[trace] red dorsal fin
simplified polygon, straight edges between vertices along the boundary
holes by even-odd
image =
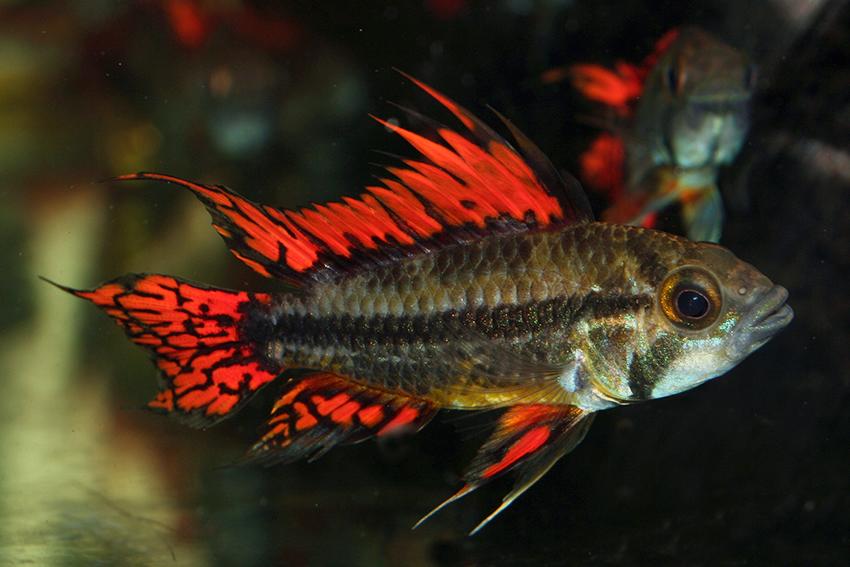
[[[242,335],[248,332],[256,334],[259,329],[250,329],[252,313],[270,301],[268,295],[217,289],[189,283],[170,276],[150,274],[134,275],[118,278],[89,291],[58,287],[93,303],[114,319],[132,341],[150,351],[162,377],[162,388],[154,400],[149,403],[150,408],[172,414],[193,426],[206,427],[232,414],[264,385],[275,379],[280,372],[256,353],[253,346],[255,342]]]
[[[383,436],[418,431],[432,418],[436,410],[433,404],[421,399],[399,395],[353,383],[339,376],[329,373],[317,373],[299,380],[292,381],[273,407],[266,431],[250,451],[250,457],[269,462],[289,462],[305,458],[316,459],[338,444],[358,442],[373,436]]]
[[[463,123],[469,137],[440,126],[437,142],[378,118],[381,123],[404,138],[421,154],[421,159],[405,160],[402,166],[386,168],[392,176],[381,180],[378,186],[369,187],[359,197],[293,211],[257,204],[221,186],[206,185],[156,173],[141,173],[122,176],[118,180],[150,179],[175,183],[192,191],[210,209],[214,226],[237,257],[260,274],[296,281],[314,276],[429,249],[461,231],[466,239],[470,234],[482,236],[492,231],[544,229],[562,224],[592,220],[591,210],[580,188],[564,182],[541,152],[509,123],[518,138],[522,155],[472,114],[438,92],[417,81],[415,82],[450,110]]]
[[[557,405],[520,405],[509,408],[501,417],[495,430],[479,451],[464,476],[465,486],[418,522],[417,526],[448,504],[466,495],[491,480],[512,470],[518,470],[520,474],[514,489],[504,498],[502,504],[473,530],[471,535],[478,531],[546,473],[556,461],[574,448],[583,438],[592,420],[592,413],[573,406]]]

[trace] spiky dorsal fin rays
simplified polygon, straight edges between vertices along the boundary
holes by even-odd
[[[569,175],[565,180],[544,153],[512,122],[491,106],[487,106],[510,131],[520,149],[519,153],[501,136],[469,110],[422,82],[408,74],[396,69],[403,76],[424,90],[448,109],[461,121],[484,148],[494,155],[511,170],[519,170],[530,168],[537,182],[542,184],[548,192],[557,197],[560,204],[575,222],[588,222],[593,220],[593,213],[586,195],[577,180]]]
[[[502,415],[494,432],[478,453],[464,476],[466,483],[459,491],[443,502],[412,526],[415,529],[449,504],[465,496],[491,480],[512,470],[518,470],[520,474],[514,487],[499,506],[469,533],[473,536],[542,477],[558,460],[577,446],[584,437],[593,419],[593,413],[573,406],[535,405],[514,405]]]
[[[559,172],[540,148],[529,139],[514,123],[504,116],[493,107],[488,108],[504,123],[515,139],[525,159],[532,164],[537,174],[551,191],[560,197],[561,205],[568,208],[576,219],[587,222],[593,221],[594,217],[589,200],[581,184],[574,176],[567,172]]]
[[[420,159],[403,160],[403,166],[386,168],[390,175],[358,197],[290,211],[256,203],[220,185],[208,185],[157,173],[140,173],[121,176],[116,180],[157,180],[176,184],[193,192],[209,209],[214,227],[238,259],[263,276],[282,279],[296,286],[310,279],[332,278],[344,271],[362,269],[453,242],[457,239],[482,238],[495,231],[513,232],[544,229],[593,220],[586,198],[575,182],[565,183],[548,160],[513,124],[503,119],[518,141],[522,155],[477,117],[441,93],[408,76],[411,80],[459,118],[471,139],[439,124],[436,141],[376,117],[379,122],[401,136],[420,153]]]

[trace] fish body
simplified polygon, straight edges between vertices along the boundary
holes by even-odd
[[[614,204],[604,217],[612,221],[641,223],[665,207],[677,202],[681,205],[683,225],[692,240],[718,241],[722,230],[723,210],[717,182],[719,168],[732,162],[741,148],[749,127],[749,103],[755,83],[755,70],[746,55],[698,28],[687,27],[671,31],[659,40],[653,53],[639,66],[620,62],[615,72],[592,64],[572,67],[572,83],[589,98],[614,108],[620,119],[613,135],[607,134],[588,151],[596,155],[583,158],[585,177],[590,180],[600,177],[599,168],[625,169],[621,177],[599,188],[610,193]],[[621,145],[621,149],[611,148],[612,144]]]
[[[610,407],[676,394],[726,372],[788,324],[792,316],[785,290],[723,248],[639,227],[594,222],[580,185],[563,180],[541,152],[505,118],[519,151],[461,106],[417,81],[464,124],[466,137],[441,125],[430,139],[384,121],[421,153],[359,197],[291,212],[255,203],[223,187],[196,183],[161,174],[142,173],[122,177],[166,181],[193,191],[211,212],[214,227],[237,258],[261,274],[286,281],[289,291],[270,293],[222,290],[158,274],[127,275],[90,290],[63,289],[96,304],[115,319],[133,341],[151,351],[162,376],[161,390],[149,406],[201,427],[230,416],[267,383],[284,381],[283,391],[274,404],[263,435],[250,451],[255,458],[275,462],[317,457],[338,444],[420,428],[440,409],[478,410],[504,408],[494,430],[465,475],[466,485],[443,506],[509,470],[518,472],[517,484],[501,505],[476,531],[529,487],[582,439],[596,412]]]
[[[656,300],[663,279],[677,265],[708,263],[703,258],[710,254],[712,265],[720,263],[728,252],[719,248],[702,248],[664,233],[605,223],[584,223],[553,231],[485,237],[463,246],[452,246],[337,281],[318,283],[305,294],[281,294],[269,306],[265,316],[274,323],[269,343],[262,348],[272,362],[283,367],[318,368],[366,385],[424,398],[444,408],[479,409],[508,405],[519,396],[528,403],[563,403],[594,411],[628,401],[653,398],[653,386],[664,382],[667,367],[676,364],[676,353],[688,342],[669,329]],[[736,282],[758,296],[772,289],[771,283],[749,271]],[[725,361],[713,362],[720,374],[739,361],[732,355]],[[730,309],[725,325],[735,325],[740,312]],[[661,343],[667,345],[664,360],[653,358]],[[651,363],[653,374],[644,376],[638,365]],[[562,376],[566,369],[582,378]],[[713,376],[708,368],[700,381]]]

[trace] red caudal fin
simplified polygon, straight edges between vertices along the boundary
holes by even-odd
[[[289,462],[305,458],[316,459],[335,446],[344,443],[354,443],[374,436],[378,437],[420,430],[433,416],[437,409],[430,403],[421,399],[403,396],[356,384],[330,373],[318,373],[291,382],[273,407],[266,431],[250,451],[249,458],[269,462]]]
[[[116,321],[132,341],[150,351],[162,377],[161,390],[149,404],[150,408],[172,414],[192,425],[200,427],[208,426],[232,414],[264,385],[276,378],[280,371],[260,356],[255,349],[258,336],[270,330],[261,328],[263,317],[254,317],[270,299],[267,295],[210,288],[162,275],[127,275],[109,282],[89,291],[58,287],[95,304]]]
[[[390,175],[358,197],[296,210],[284,210],[253,202],[222,186],[202,184],[159,173],[140,173],[121,176],[117,180],[160,180],[189,189],[206,205],[213,219],[213,225],[236,257],[263,276],[282,278],[297,283],[307,277],[323,277],[345,268],[363,268],[371,263],[428,250],[443,243],[483,236],[493,231],[526,231],[593,219],[584,193],[573,183],[565,183],[550,162],[516,127],[506,121],[518,144],[518,150],[464,108],[427,85],[410,78],[445,107],[463,124],[462,133],[440,125],[433,140],[387,121],[378,119],[385,127],[404,138],[421,156],[405,160],[398,166],[385,168]]]
[[[513,490],[504,498],[502,504],[472,531],[471,535],[477,532],[538,480],[563,456],[580,443],[592,421],[593,414],[573,406],[545,405],[518,405],[507,410],[501,417],[495,430],[479,451],[464,476],[465,486],[419,521],[414,527],[418,526],[446,505],[464,496],[493,479],[511,470],[517,470],[519,475]]]

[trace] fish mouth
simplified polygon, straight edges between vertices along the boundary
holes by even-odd
[[[786,303],[789,293],[784,287],[776,285],[764,294],[750,312],[743,317],[735,328],[729,349],[729,353],[733,358],[740,359],[748,355],[765,344],[777,333],[784,328],[792,321],[794,314],[792,308]]]

